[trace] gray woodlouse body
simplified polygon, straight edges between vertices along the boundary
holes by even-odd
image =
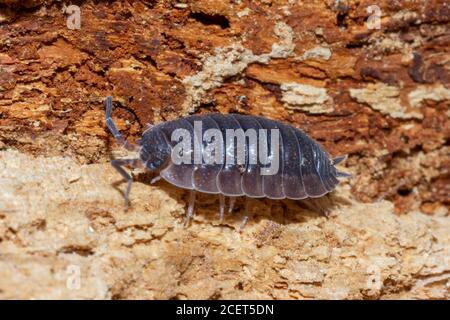
[[[161,123],[146,130],[136,146],[128,143],[119,132],[111,118],[112,108],[112,97],[106,97],[106,122],[107,126],[118,142],[128,150],[135,150],[139,152],[139,157],[135,159],[120,159],[112,160],[112,164],[127,181],[128,185],[125,195],[125,205],[128,206],[128,198],[132,182],[131,176],[124,170],[123,166],[136,167],[143,167],[147,170],[159,173],[159,177],[174,185],[191,191],[187,216],[187,222],[192,215],[195,198],[195,191],[220,195],[220,218],[223,219],[225,203],[224,196],[230,196],[230,212],[236,196],[246,196],[252,198],[289,199],[300,200],[308,198],[318,198],[332,191],[339,182],[338,177],[351,177],[346,173],[337,171],[335,165],[343,161],[345,156],[338,157],[332,160],[321,146],[302,131],[290,125],[261,117],[233,114],[224,115],[215,113],[204,115],[195,115]],[[248,161],[257,149],[245,139],[245,163],[240,165],[236,163],[230,164],[226,163],[225,156],[231,152],[231,157],[236,157],[238,153],[224,147],[223,164],[174,164],[171,157],[171,153],[177,141],[172,141],[172,133],[177,129],[183,129],[194,135],[194,121],[202,121],[202,136],[209,129],[218,129],[225,136],[226,129],[253,129],[258,132],[262,129],[277,129],[279,133],[279,168],[276,174],[268,175],[261,175],[261,164]],[[270,133],[264,143],[270,151],[269,139]]]

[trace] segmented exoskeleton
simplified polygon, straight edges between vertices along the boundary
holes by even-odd
[[[236,196],[245,196],[253,198],[289,199],[300,200],[308,198],[318,198],[332,191],[339,182],[338,177],[350,177],[347,173],[337,171],[335,165],[344,160],[344,156],[338,157],[332,160],[322,147],[301,130],[287,124],[261,117],[235,114],[222,115],[217,113],[190,116],[152,126],[144,132],[137,145],[132,145],[125,140],[116,127],[111,117],[112,109],[112,97],[106,97],[106,122],[107,126],[118,142],[127,149],[138,151],[139,157],[134,159],[122,159],[112,160],[112,164],[128,183],[125,195],[125,205],[127,206],[133,178],[122,167],[142,167],[153,172],[157,172],[161,178],[174,185],[191,191],[187,216],[188,222],[193,213],[196,191],[220,195],[220,218],[223,219],[225,207],[224,196],[231,196],[230,209],[233,205]],[[201,123],[200,139],[210,129],[217,129],[225,137],[229,129],[246,131],[250,129],[256,131],[258,140],[263,137],[263,143],[272,156],[275,150],[271,143],[271,136],[278,132],[279,164],[276,174],[263,174],[265,166],[259,161],[253,163],[250,159],[258,159],[257,145],[246,138],[244,142],[244,161],[240,164],[237,158],[236,145],[232,148],[225,146],[226,138],[222,142],[224,151],[219,162],[210,164],[202,163],[174,163],[172,152],[179,141],[171,137],[175,130],[181,129],[195,137],[194,129],[196,121]],[[210,141],[192,140],[189,146],[195,150],[195,142],[200,144],[202,154]],[[235,160],[231,164],[226,161],[227,156]]]

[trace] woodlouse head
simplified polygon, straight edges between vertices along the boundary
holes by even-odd
[[[145,131],[139,143],[140,145],[140,150],[139,152],[140,158],[144,166],[149,170],[161,170],[168,164],[170,160],[171,150],[169,144],[166,139],[164,135],[161,131],[156,128],[152,128],[152,129]]]

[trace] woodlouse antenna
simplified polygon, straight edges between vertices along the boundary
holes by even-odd
[[[105,116],[106,124],[108,128],[113,135],[117,142],[127,150],[130,151],[135,151],[139,148],[135,145],[129,143],[122,135],[117,128],[112,118],[112,114],[113,106],[112,97],[108,96],[105,101],[106,107],[106,112]]]
[[[139,159],[115,159],[111,161],[112,165],[120,174],[127,182],[127,188],[125,192],[125,210],[129,209],[128,208],[129,202],[129,195],[131,190],[132,182],[132,176],[122,167],[126,166],[134,168],[139,166]],[[112,118],[112,113],[113,105],[111,96],[107,96],[105,104],[106,104],[106,124],[108,128],[115,138],[118,143],[122,146],[129,151],[136,151],[138,148],[138,146],[128,143],[120,133],[117,128]]]

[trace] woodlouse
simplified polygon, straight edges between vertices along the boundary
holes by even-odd
[[[122,167],[141,167],[160,174],[157,178],[162,178],[173,185],[191,190],[186,222],[188,222],[193,213],[195,198],[195,191],[220,195],[220,219],[223,220],[225,205],[225,195],[230,197],[230,212],[236,196],[245,196],[253,198],[289,199],[300,200],[308,198],[318,198],[332,191],[339,182],[338,177],[350,177],[350,174],[337,171],[335,165],[343,161],[346,156],[341,156],[331,160],[326,152],[320,145],[301,130],[287,124],[261,117],[233,114],[224,115],[216,113],[190,116],[152,126],[144,132],[137,145],[129,144],[120,133],[112,119],[112,97],[106,97],[106,125],[119,143],[130,151],[138,151],[138,159],[118,159],[110,161],[115,169],[127,180],[128,184],[125,194],[125,206],[128,207],[128,200],[133,178]],[[238,162],[238,142],[230,148],[226,143],[226,138],[219,141],[225,152],[216,154],[222,162],[207,163],[174,163],[173,152],[179,140],[172,141],[174,131],[180,129],[195,136],[194,128],[197,120],[202,124],[201,137],[205,136],[208,129],[216,129],[225,137],[227,130],[256,130],[258,140],[272,158],[278,148],[279,161],[277,173],[262,174],[267,165],[249,160],[258,158],[256,144],[250,142],[250,137],[246,136],[243,145],[243,162]],[[191,151],[196,148],[195,143],[199,143],[204,148],[200,148],[202,155],[208,147],[208,141],[196,141],[195,139],[190,142]],[[274,133],[279,133],[279,145],[272,145]],[[229,165],[227,156],[236,161]]]

